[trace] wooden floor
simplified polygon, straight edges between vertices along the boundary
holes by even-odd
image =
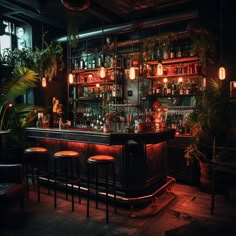
[[[25,211],[22,212],[16,207],[11,208],[11,210],[5,213],[1,212],[0,231],[0,236],[39,236],[62,236],[60,235],[72,236],[76,235],[83,236],[125,235],[144,236],[153,236],[155,235],[162,236],[166,235],[166,231],[197,221],[212,224],[232,226],[236,223],[236,205],[234,201],[229,201],[225,195],[216,195],[215,215],[210,215],[210,195],[200,191],[198,187],[180,184],[177,183],[173,188],[171,193],[164,193],[151,204],[142,208],[135,208],[131,211],[126,208],[118,208],[118,213],[115,215],[113,209],[110,210],[110,224],[105,224],[105,208],[103,204],[100,204],[99,209],[95,209],[95,205],[92,201],[90,218],[86,219],[86,199],[82,199],[82,205],[76,202],[75,207],[75,211],[71,213],[71,202],[65,200],[64,195],[60,194],[58,202],[58,208],[54,210],[53,203],[53,196],[48,196],[46,189],[43,189],[42,198],[40,203],[37,202],[37,196],[35,191],[30,192],[30,199],[25,201]]]

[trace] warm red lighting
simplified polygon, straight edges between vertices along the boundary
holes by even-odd
[[[10,103],[9,102],[8,107],[12,107],[13,105],[14,104]]]

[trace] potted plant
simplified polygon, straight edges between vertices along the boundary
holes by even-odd
[[[31,125],[36,120],[38,112],[45,112],[46,109],[42,107],[29,104],[20,103],[16,102],[17,98],[26,93],[31,88],[37,87],[39,85],[40,75],[45,75],[50,81],[58,69],[63,69],[64,65],[62,58],[62,48],[59,44],[51,43],[46,45],[48,46],[42,50],[36,49],[34,50],[27,48],[21,50],[17,49],[12,50],[10,49],[5,49],[2,55],[0,53],[0,83],[1,81],[0,92],[1,95],[0,100],[0,130],[4,130],[11,129],[11,134],[9,138],[12,140],[11,144],[22,150],[25,146],[24,139],[24,128]],[[8,107],[10,103],[11,107]]]
[[[232,102],[231,104],[230,100],[228,84],[218,79],[210,79],[208,83],[207,90],[197,97],[196,104],[196,108],[194,112],[189,115],[187,121],[187,125],[192,135],[192,141],[191,145],[186,148],[185,157],[189,162],[193,158],[199,160],[200,174],[200,184],[206,191],[210,191],[211,177],[211,165],[213,159],[226,158],[222,155],[220,155],[222,150],[224,150],[224,147],[228,145],[228,141],[231,137],[230,136],[230,131],[233,119],[234,119]],[[210,168],[208,172],[205,168]]]

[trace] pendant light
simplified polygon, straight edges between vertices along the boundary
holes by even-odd
[[[42,77],[41,81],[41,85],[43,88],[47,87],[47,82],[45,77]]]
[[[69,84],[72,84],[73,82],[73,78],[74,80],[73,75],[72,73],[69,73],[68,78]]]
[[[162,76],[163,74],[163,66],[160,60],[159,59],[157,66],[157,76]]]
[[[102,35],[103,33],[102,42],[102,55],[100,59],[100,64],[99,62],[100,66],[99,64],[100,68],[99,73],[100,78],[104,79],[106,76],[106,70],[104,66],[104,57],[103,59],[104,55],[104,31],[102,27]]]
[[[222,47],[223,49],[222,44],[222,38],[223,30],[222,15],[222,8],[221,4],[222,6],[221,0],[220,1],[220,7],[219,5],[220,11],[220,66],[218,70],[218,75],[220,80],[224,80],[226,77],[226,70],[224,66],[223,67],[222,63],[223,52]]]
[[[100,78],[105,78],[106,74],[106,71],[104,66],[101,66],[99,73],[100,74]]]
[[[158,60],[157,68],[157,72],[156,75],[158,76],[162,76],[163,74],[163,66],[161,60],[160,56],[161,58],[161,56],[159,52],[159,58],[157,58]],[[158,49],[160,53],[160,26],[159,27],[159,36],[158,43],[159,45],[158,46],[159,48]]]
[[[135,74],[135,67],[133,65],[133,42],[132,44],[132,57],[131,66],[129,72],[129,79],[131,80],[135,80],[136,75]]]
[[[48,76],[44,74],[46,73],[42,71],[40,71],[40,74],[44,76],[41,77],[41,86],[44,88],[48,87],[47,86],[47,77],[45,76]],[[42,39],[41,38],[42,42],[42,45],[41,46],[43,51],[44,47],[44,27],[42,23],[41,29]]]

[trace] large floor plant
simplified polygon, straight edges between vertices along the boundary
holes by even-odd
[[[0,102],[0,130],[6,130],[10,129],[11,131],[10,139],[9,144],[11,144],[11,148],[23,149],[25,145],[24,138],[24,128],[30,125],[36,119],[37,113],[44,110],[44,108],[37,106],[19,103],[15,102],[18,97],[26,93],[28,89],[36,87],[39,79],[38,74],[26,67],[17,65],[13,68],[12,72],[8,77],[4,79],[0,88],[0,95],[1,93]]]
[[[200,187],[205,191],[210,192],[212,175],[212,161],[228,161],[234,157],[228,151],[229,144],[233,137],[231,132],[233,121],[235,118],[235,111],[232,103],[230,100],[229,87],[226,81],[221,81],[218,79],[210,79],[208,82],[207,90],[202,93],[197,99],[197,103],[196,110],[188,116],[187,124],[192,135],[192,142],[186,149],[185,157],[188,163],[189,162],[195,159],[199,165],[200,175]],[[216,188],[221,189],[225,181],[221,180],[221,186],[218,183]]]
[[[198,98],[197,96],[196,108],[194,112],[190,114],[187,120],[187,125],[189,128],[192,135],[192,143],[186,150],[186,158],[196,158],[201,161],[205,162],[209,162],[215,157],[212,152],[214,152],[214,148],[220,147],[222,148],[227,145],[227,142],[230,137],[229,137],[231,125],[234,118],[234,112],[232,104],[230,100],[229,88],[227,83],[218,79],[210,79],[208,82],[207,90],[202,93]]]

